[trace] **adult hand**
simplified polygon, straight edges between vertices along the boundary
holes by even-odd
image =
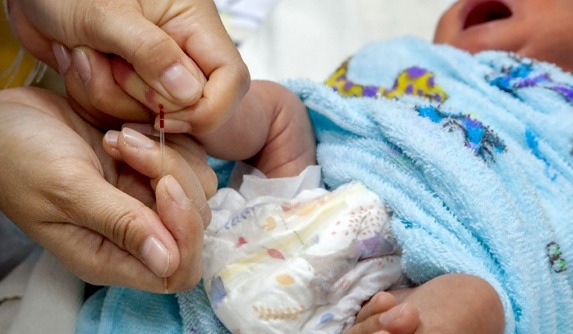
[[[36,57],[60,71],[65,77],[66,87],[72,100],[83,107],[82,116],[101,128],[107,129],[120,123],[117,119],[140,122],[151,120],[158,111],[158,99],[168,101],[171,107],[166,112],[191,106],[196,124],[200,124],[203,117],[213,118],[213,114],[222,115],[219,119],[232,110],[245,93],[249,85],[249,73],[233,43],[224,29],[212,0],[169,0],[165,1],[143,0],[110,1],[102,0],[8,0],[8,10],[11,24],[22,44]],[[111,58],[121,59],[134,69],[144,84],[135,99],[121,90],[114,80],[120,78],[121,74],[113,76]],[[174,132],[187,132],[185,123],[176,121],[167,127]]]
[[[215,175],[206,163],[204,152],[189,142],[180,142],[171,144],[178,150],[166,149],[164,163],[157,143],[134,131],[126,129],[106,135],[102,146],[103,134],[89,125],[71,110],[64,99],[43,90],[30,89],[0,90],[0,167],[3,172],[0,181],[0,209],[23,231],[63,262],[74,273],[91,284],[119,285],[156,292],[171,292],[193,287],[200,279],[203,230],[211,217],[205,200],[216,189]],[[115,162],[105,151],[120,160]]]

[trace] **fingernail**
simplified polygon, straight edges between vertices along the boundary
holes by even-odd
[[[117,149],[118,146],[117,143],[119,136],[119,131],[111,130],[104,135],[104,139],[107,144],[112,148]]]
[[[191,128],[190,124],[184,121],[173,119],[165,119],[164,122],[164,126],[165,130],[171,133],[189,133],[191,132]],[[159,123],[159,118],[156,118],[156,127]]]
[[[88,82],[91,78],[91,66],[88,58],[86,53],[82,49],[75,48],[72,52],[72,59],[76,68],[78,74],[84,84]]]
[[[186,195],[182,187],[172,175],[168,175],[165,180],[168,194],[175,203],[180,207],[187,210],[191,208],[191,201]]]
[[[406,305],[409,305],[406,303],[399,308],[395,307],[390,310],[391,311],[385,312],[379,317],[379,323],[384,326],[388,327],[394,322],[398,320],[402,315],[405,309]]]
[[[162,242],[153,236],[146,239],[142,247],[142,257],[144,262],[149,269],[154,272],[157,276],[161,277],[165,275],[169,267],[170,261],[170,256],[169,252]]]
[[[66,73],[69,67],[71,62],[71,58],[70,51],[62,44],[58,42],[54,41],[51,46],[52,46],[52,50],[55,58],[58,65],[58,71],[62,76]]]
[[[121,132],[122,137],[125,143],[130,146],[142,148],[153,148],[155,144],[155,141],[136,131],[128,127],[124,127]]]
[[[192,75],[190,71],[181,64],[177,63],[168,68],[161,76],[160,80],[165,89],[175,98],[183,102],[191,100],[199,94],[201,89],[198,80]]]

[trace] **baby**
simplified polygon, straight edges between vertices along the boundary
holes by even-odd
[[[243,160],[270,178],[298,176],[317,160],[332,197],[346,197],[359,180],[366,188],[359,187],[360,199],[370,199],[371,192],[376,193],[378,202],[369,202],[385,212],[377,227],[384,231],[390,208],[392,232],[403,251],[401,268],[414,286],[376,294],[359,311],[354,325],[347,329],[347,333],[379,332],[402,333],[448,332],[479,333],[526,332],[568,332],[573,300],[566,263],[572,251],[565,238],[572,232],[563,223],[571,220],[571,203],[566,194],[573,189],[571,182],[571,92],[572,76],[552,66],[521,57],[526,56],[558,64],[562,69],[572,70],[570,35],[559,30],[573,24],[571,3],[564,0],[522,0],[516,3],[459,1],[442,17],[434,40],[474,52],[491,49],[519,52],[520,56],[504,53],[479,53],[474,57],[455,49],[408,39],[368,46],[347,62],[323,85],[301,81],[285,83],[291,90],[270,82],[255,82],[237,110],[228,120],[218,120],[216,131],[205,133],[192,129],[195,138],[203,144],[210,155],[228,160]],[[210,280],[211,301],[215,308],[225,301],[218,279]],[[108,135],[104,147],[115,158],[122,145],[117,135]],[[276,260],[282,260],[277,248],[257,250]],[[229,247],[247,247],[249,239],[237,237]],[[297,206],[301,197],[293,199],[280,198],[278,203]],[[277,282],[288,285],[295,277],[279,276]],[[122,88],[136,97],[138,93],[125,81]],[[375,257],[400,255],[394,251],[375,253]],[[70,127],[81,133],[86,128],[73,123]],[[253,307],[235,312],[258,312]],[[326,306],[335,307],[336,302],[326,301]],[[543,299],[543,310],[535,306]]]
[[[565,268],[570,249],[562,245],[565,234],[551,235],[551,230],[560,231],[559,222],[570,219],[550,212],[551,219],[539,217],[539,211],[554,212],[560,205],[543,203],[549,199],[569,207],[570,167],[558,168],[560,158],[554,161],[547,157],[554,154],[570,161],[571,143],[569,126],[572,116],[573,88],[569,74],[529,59],[554,63],[566,71],[573,71],[571,30],[573,6],[569,1],[529,1],[514,2],[458,1],[441,18],[435,36],[435,44],[448,44],[473,53],[485,50],[511,51],[517,54],[481,53],[474,58],[448,47],[432,46],[408,39],[367,46],[339,68],[325,83],[339,94],[359,98],[344,101],[318,85],[302,81],[286,82],[310,110],[315,133],[318,137],[318,161],[328,187],[336,188],[352,180],[360,180],[377,193],[396,214],[392,227],[406,253],[403,261],[407,274],[418,286],[377,295],[363,307],[349,333],[383,331],[401,333],[447,332],[482,333],[525,331],[566,331],[569,323],[556,320],[556,327],[544,327],[551,312],[526,312],[535,307],[524,299],[508,296],[520,290],[518,295],[537,294],[531,287],[557,280],[559,284],[544,286],[542,290],[571,292]],[[297,100],[272,83],[254,83],[244,103],[234,116],[214,134],[196,136],[212,155],[224,158],[241,151],[225,143],[245,140],[246,135],[260,139],[256,155],[232,156],[239,160],[246,159],[269,177],[296,175],[308,162],[312,136]],[[257,320],[247,315],[260,309],[252,295],[226,295],[225,282],[213,269],[223,259],[239,259],[240,245],[222,237],[224,224],[233,221],[231,216],[207,230],[207,242],[215,238],[226,240],[230,250],[218,254],[220,248],[206,249],[206,279],[214,307],[231,330],[238,330],[241,318],[247,329],[254,322],[270,331],[278,323],[297,322],[285,316],[281,319],[273,318],[274,311],[284,304],[278,302]],[[459,260],[455,255],[435,256],[435,262],[450,260],[449,264],[425,265],[420,262],[441,246],[418,236],[410,226],[417,225],[437,233],[444,227],[455,232],[453,237],[469,244],[461,248],[462,253],[473,247],[472,240],[504,239],[499,241],[481,241],[494,256],[475,255],[490,269],[451,264]],[[528,248],[536,242],[530,236],[516,237],[509,231],[501,235],[492,231],[508,224],[524,232],[535,218],[545,222],[534,233],[541,236],[535,253],[506,249],[510,235]],[[423,224],[415,212],[418,207],[435,211],[429,225],[436,219],[448,220],[449,213],[437,213],[441,208],[428,205],[436,195],[456,216],[457,224],[469,224],[467,229],[459,229],[447,223],[436,229]],[[492,275],[501,268],[510,276],[521,277],[525,273],[508,262],[521,263],[528,256],[539,259],[535,266],[547,263],[531,281]],[[397,177],[421,178],[420,189],[399,190],[421,202],[412,207],[404,204],[389,183],[408,188],[410,182],[398,183]],[[417,131],[427,133],[427,123],[402,116],[413,112],[447,130],[448,138],[438,131],[433,136],[419,136]],[[479,159],[460,157],[456,149],[446,150],[455,137]],[[516,166],[530,162],[540,169],[525,172],[532,181],[514,181],[522,168]],[[286,302],[278,285],[270,286],[260,283],[261,296],[272,294]],[[470,169],[487,185],[484,189],[458,181],[471,175]],[[337,299],[313,307],[323,315],[336,308]],[[258,269],[229,263],[222,272]],[[538,151],[546,142],[564,149],[551,153]],[[542,199],[540,204],[518,195],[525,190]],[[473,168],[482,164],[495,166],[497,177],[489,176],[491,169]],[[424,187],[431,189],[432,196],[413,196]],[[515,217],[507,207],[498,214],[499,206],[517,205]],[[303,327],[297,327],[304,332],[325,330],[326,327]],[[440,153],[430,146],[424,151],[422,143],[444,146]],[[510,168],[505,156],[522,161]],[[327,323],[322,318],[309,317],[314,325]],[[405,136],[394,129],[406,126],[411,132]],[[556,179],[563,175],[560,185],[539,181]],[[560,310],[571,308],[571,300],[567,298]],[[223,310],[226,297],[234,308]],[[264,226],[265,214],[254,226]],[[453,274],[457,272],[471,273],[481,277]],[[517,203],[502,200],[507,196],[516,199]],[[246,308],[241,312],[235,311],[238,304]],[[259,283],[261,278],[253,274],[252,280]],[[456,174],[457,165],[467,166]],[[475,236],[468,239],[463,234],[469,232]],[[380,288],[389,284],[380,279]],[[448,189],[457,183],[453,194]],[[440,170],[437,175],[426,170]],[[476,254],[485,251],[477,246]],[[508,261],[499,263],[505,255]]]
[[[492,2],[458,1],[443,15],[436,32],[435,43],[452,45],[473,53],[484,50],[512,51],[517,54],[481,53],[475,58],[448,47],[432,46],[408,39],[368,46],[339,68],[325,83],[341,95],[358,97],[347,102],[315,84],[298,81],[286,82],[287,86],[299,96],[311,112],[312,122],[318,138],[318,157],[327,186],[335,188],[351,180],[360,180],[377,193],[398,216],[392,225],[401,246],[406,248],[404,263],[407,275],[421,285],[392,292],[396,300],[383,292],[363,307],[349,333],[382,330],[390,332],[498,332],[507,331],[562,331],[569,327],[568,322],[555,321],[557,327],[543,327],[550,312],[525,312],[535,306],[523,299],[508,296],[519,290],[522,295],[538,293],[528,287],[558,280],[548,291],[571,291],[565,268],[570,249],[562,244],[567,233],[551,235],[551,230],[560,231],[559,222],[569,220],[560,214],[548,213],[556,219],[541,218],[538,213],[560,210],[558,204],[547,204],[548,198],[569,208],[570,167],[558,168],[560,157],[553,161],[547,156],[556,154],[570,160],[571,142],[569,129],[573,88],[570,75],[552,67],[530,60],[535,59],[554,63],[566,71],[573,70],[570,33],[573,5],[567,1]],[[412,242],[421,240],[409,226],[421,224],[411,208],[401,203],[384,182],[396,182],[391,162],[411,171],[400,177],[420,177],[426,187],[457,215],[458,223],[465,224],[478,240],[501,237],[494,230],[511,223],[514,229],[528,230],[532,221],[541,221],[538,244],[534,255],[527,251],[507,250],[508,241],[480,241],[495,255],[482,258],[488,269],[450,263],[431,266],[413,264],[422,259],[423,253],[432,254],[439,244]],[[226,135],[233,142],[260,131],[261,119],[273,118],[265,135],[266,142],[248,162],[258,167],[269,177],[291,175],[309,149],[304,138],[313,138],[299,120],[281,123],[282,117],[263,110],[283,110],[277,101],[285,100],[284,114],[297,114],[296,100],[271,84],[255,83],[246,100],[264,91],[253,104],[271,104],[260,109],[260,116],[255,116],[258,107],[249,106],[245,117],[241,107],[232,119],[215,134],[197,137],[211,154],[225,158],[231,148],[219,146]],[[407,114],[405,110],[415,111],[417,115],[442,127],[478,157],[476,161],[459,157],[455,151],[422,151],[422,143],[455,142],[438,131],[433,138],[412,133],[405,137],[394,129],[408,124],[395,113]],[[527,254],[539,259],[535,266],[547,263],[537,276],[517,282],[514,278],[491,278],[500,266],[510,276],[521,277],[524,273],[507,262],[495,264],[506,256],[509,262],[522,263]],[[479,171],[481,183],[493,182],[479,192],[474,185],[459,183],[459,177],[469,177],[469,170]],[[531,160],[529,166],[540,165],[538,170],[526,172],[531,181],[515,180],[520,171],[517,165]],[[518,208],[513,218],[508,208],[497,213],[506,196],[512,197]],[[214,308],[223,305],[222,281],[217,278]],[[453,236],[463,241],[468,230],[455,228],[446,222],[435,233],[444,227],[456,231]],[[542,198],[539,204],[512,192],[518,189]],[[564,149],[551,153],[538,151],[546,142]],[[536,241],[514,236],[510,231],[505,233],[530,248]],[[433,201],[432,197],[417,196],[425,210],[440,210],[423,203]],[[497,177],[489,176],[490,168],[473,168],[482,164],[495,166]],[[258,310],[253,305],[238,314],[246,321],[249,317],[246,312]],[[555,180],[560,174],[565,178],[558,187],[552,180],[541,186],[544,179]],[[484,212],[485,203],[467,204],[479,198],[493,205]],[[207,240],[221,231],[215,222],[215,230],[207,231]],[[522,162],[510,168],[505,155]],[[464,160],[465,171],[448,170]],[[435,261],[461,261],[451,254]],[[472,276],[457,276],[455,272],[474,273],[488,282]],[[279,149],[296,150],[291,156],[278,154]],[[366,153],[382,162],[369,161],[363,166]],[[290,172],[279,172],[274,168],[264,169],[270,163]],[[477,292],[462,302],[459,298],[468,291]],[[259,320],[268,330],[271,322],[263,316]],[[435,213],[434,219],[447,219],[448,213]],[[449,192],[454,183],[457,192],[467,191],[464,196]],[[225,257],[227,253],[211,255],[207,248],[207,258]],[[500,182],[516,183],[501,191]],[[269,287],[264,293],[280,293],[276,287]],[[243,134],[235,135],[234,129],[249,128]],[[412,128],[427,133],[426,124]],[[572,308],[568,298],[561,308]],[[289,137],[289,129],[300,134]],[[473,311],[459,305],[472,305]],[[426,170],[438,169],[438,175]],[[422,229],[433,229],[429,226],[420,225]],[[565,132],[555,136],[559,128]],[[397,158],[401,153],[409,159]],[[443,321],[446,313],[450,323]]]
[[[345,332],[356,333],[384,331],[392,333],[461,332],[465,333],[528,332],[567,332],[570,323],[558,317],[572,308],[566,265],[571,249],[562,238],[568,234],[558,222],[570,221],[568,193],[570,168],[549,157],[570,159],[571,75],[521,56],[552,62],[569,71],[573,66],[567,48],[571,46],[570,35],[559,31],[571,26],[571,5],[566,1],[528,1],[514,2],[458,1],[444,14],[438,26],[434,42],[448,44],[473,52],[491,49],[517,52],[521,55],[501,53],[479,53],[476,57],[452,48],[406,39],[368,46],[339,68],[327,81],[327,87],[301,80],[285,83],[296,95],[277,84],[255,81],[237,111],[213,133],[202,133],[200,128],[191,131],[212,156],[230,160],[244,160],[270,178],[297,176],[315,161],[315,141],[310,123],[317,137],[317,157],[326,186],[333,189],[358,179],[393,211],[391,227],[403,251],[402,268],[415,286],[376,294],[357,314],[355,324]],[[223,286],[234,284],[212,270],[216,263],[224,263],[227,255],[205,248],[209,263],[206,274],[214,309],[221,308],[235,296]],[[245,313],[261,311],[257,304],[233,311],[252,325],[291,321],[271,309],[259,319]],[[227,242],[229,250],[244,251],[252,241],[259,252],[281,262],[280,253],[239,234]],[[178,294],[185,330],[202,330],[189,320],[186,294]],[[210,243],[226,221],[215,220],[205,239]],[[280,284],[293,282],[280,274],[269,277]],[[301,201],[278,197],[288,207]],[[559,151],[549,152],[546,144],[555,141]],[[223,317],[233,331],[238,321]],[[542,311],[532,300],[547,300]],[[137,96],[137,91],[124,84],[123,89]],[[221,266],[223,271],[233,269],[233,264]],[[268,285],[268,292],[283,293]],[[236,197],[246,202],[244,192]],[[265,215],[257,226],[265,226]],[[335,301],[325,306],[335,309]],[[288,314],[299,314],[296,307]],[[558,292],[562,298],[549,297]],[[308,309],[319,310],[316,303]],[[319,321],[336,319],[327,316]]]

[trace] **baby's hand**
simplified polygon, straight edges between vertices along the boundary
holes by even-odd
[[[164,130],[168,133],[186,133],[196,135],[213,132],[221,126],[230,117],[239,101],[235,95],[243,96],[247,87],[233,87],[234,91],[224,90],[220,87],[205,86],[202,97],[194,105],[185,105],[177,104],[167,99],[148,86],[146,82],[136,73],[131,65],[121,58],[116,57],[111,60],[112,71],[116,82],[124,91],[143,105],[155,115],[155,128],[159,130],[160,124],[159,115],[161,111],[165,112]],[[200,82],[207,82],[203,73],[199,72]],[[218,88],[222,91],[212,91]]]
[[[106,130],[125,122],[149,122],[149,112],[143,105],[158,113],[157,104],[168,100],[181,107],[176,109],[167,108],[166,111],[174,111],[185,107],[192,111],[177,115],[183,121],[207,126],[215,114],[214,120],[233,109],[248,89],[250,80],[248,71],[235,45],[226,31],[213,0],[174,0],[168,1],[142,0],[104,1],[52,0],[5,0],[10,25],[24,47],[36,57],[53,68],[57,69],[64,78],[67,95],[79,113],[93,125]],[[118,88],[109,58],[125,59],[135,71],[143,84],[136,87],[136,91],[125,92]],[[171,132],[189,132],[176,130],[177,125],[167,125]],[[162,101],[154,99],[159,95],[163,97]]]
[[[249,90],[236,109],[218,121],[224,120],[212,131],[198,131],[192,130],[193,135],[205,148],[208,153],[215,157],[227,160],[244,160],[261,171],[268,177],[287,177],[297,175],[307,167],[316,163],[316,146],[315,139],[309,116],[305,105],[295,94],[279,84],[268,81],[253,81]]]

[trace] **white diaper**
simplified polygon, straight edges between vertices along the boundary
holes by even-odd
[[[390,231],[390,217],[385,207],[375,194],[359,183],[350,183],[330,192],[318,187],[320,180],[320,169],[314,165],[295,178],[279,179],[266,179],[251,175],[246,176],[239,191],[228,188],[222,189],[210,200],[214,218],[206,231],[204,259],[204,281],[212,306],[220,320],[234,333],[338,333],[353,323],[361,304],[375,293],[388,288],[402,279],[399,249]]]

